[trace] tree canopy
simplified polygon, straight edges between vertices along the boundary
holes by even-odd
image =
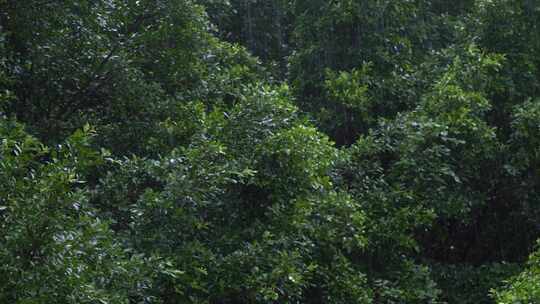
[[[401,1],[379,0],[95,0],[0,0],[0,303],[105,303],[110,304],[147,303],[374,303],[484,303],[513,304],[540,303],[540,2],[533,0],[415,0]]]

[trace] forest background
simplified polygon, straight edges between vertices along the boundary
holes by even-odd
[[[0,0],[0,303],[121,303],[540,303],[540,182],[540,2],[536,0],[270,0]]]

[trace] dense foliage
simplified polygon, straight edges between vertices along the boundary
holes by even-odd
[[[540,2],[533,0],[423,0],[397,1],[363,0],[310,1],[215,0],[0,0],[0,303],[8,303],[406,303],[540,303],[540,151]]]

